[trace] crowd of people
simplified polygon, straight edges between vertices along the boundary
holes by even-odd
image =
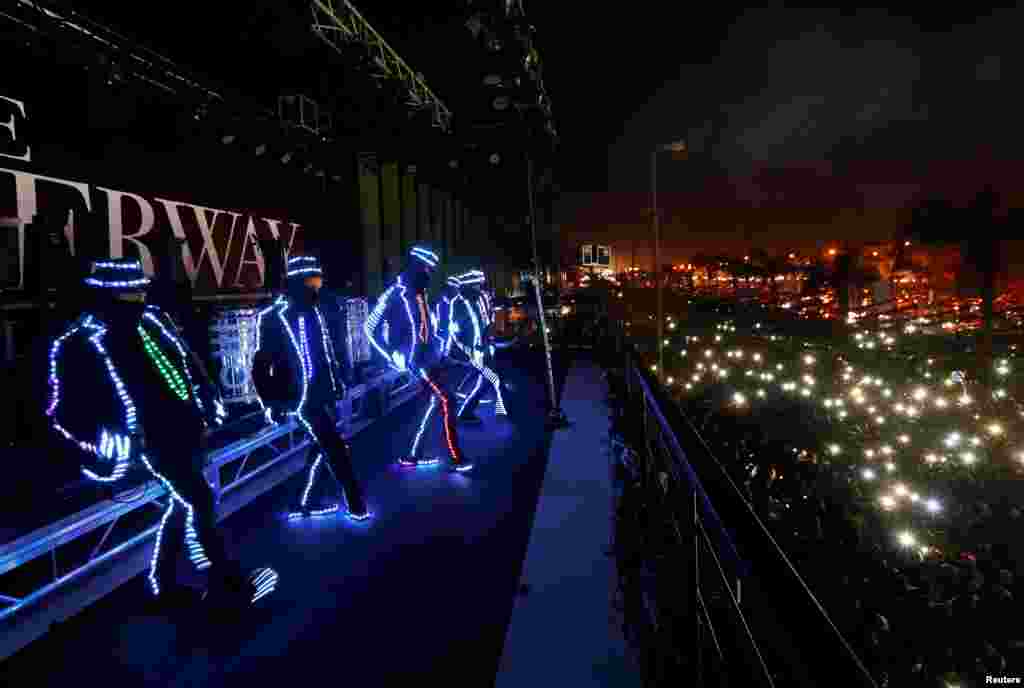
[[[935,551],[923,556],[899,546],[885,530],[878,510],[860,490],[861,483],[853,469],[767,436],[763,419],[729,412],[715,388],[680,401],[683,412],[693,420],[719,461],[723,461],[759,515],[881,686],[985,685],[984,677],[1014,675],[1024,664],[1024,635],[1014,626],[1024,587],[1010,541],[991,533],[1010,533],[1021,517],[1021,509],[1009,504],[949,505],[946,515],[951,530],[964,542],[956,559]],[[797,436],[807,417],[795,402],[771,422],[788,422]]]

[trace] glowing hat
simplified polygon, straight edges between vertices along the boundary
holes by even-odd
[[[318,258],[312,256],[301,255],[290,257],[287,262],[287,278],[301,277],[322,276],[322,270]]]
[[[439,262],[439,258],[436,253],[422,246],[413,246],[409,251],[410,256],[426,264],[431,268],[436,268]]]
[[[136,291],[150,286],[150,279],[144,274],[140,261],[133,259],[123,259],[109,259],[92,261],[90,273],[84,280],[84,284],[90,287],[115,291]]]
[[[458,276],[459,283],[465,286],[483,284],[486,280],[485,274],[482,271],[476,270],[472,270]]]
[[[449,276],[446,281],[447,285],[457,288],[461,286],[461,283],[457,277],[453,276]]]

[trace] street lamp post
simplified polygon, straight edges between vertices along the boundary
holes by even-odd
[[[657,153],[668,151],[680,153],[686,151],[685,143],[681,141],[658,145],[651,153],[652,214],[653,218],[654,253],[654,272],[657,282],[657,329],[657,366],[658,380],[664,383],[663,351],[664,347],[663,330],[664,325],[662,277],[660,273],[660,231],[657,198]]]

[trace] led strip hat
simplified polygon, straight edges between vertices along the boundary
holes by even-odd
[[[426,248],[419,246],[414,246],[409,251],[410,256],[426,264],[432,268],[436,268],[439,262],[439,258],[436,253]]]
[[[287,278],[299,277],[322,276],[322,271],[318,258],[311,256],[295,256],[288,259],[287,264]]]
[[[458,276],[457,278],[461,285],[469,286],[483,284],[486,280],[484,273],[478,270],[473,270]]]
[[[132,291],[149,287],[150,281],[143,272],[141,264],[138,260],[130,259],[95,260],[91,264],[90,275],[83,280],[84,284],[90,287],[115,291],[125,290]]]

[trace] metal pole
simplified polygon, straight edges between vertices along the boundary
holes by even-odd
[[[564,415],[559,406],[555,387],[551,354],[551,350],[540,283],[540,267],[537,240],[536,217],[534,205],[534,189],[533,166],[532,158],[527,156],[527,185],[534,268],[534,286],[545,353],[550,407],[548,421],[555,426],[566,426],[567,422]]]
[[[698,496],[695,488],[693,492],[691,522],[693,541],[693,560],[691,570],[692,581],[690,585],[692,613],[694,620],[693,630],[694,634],[693,641],[695,686],[702,687],[704,683],[703,648],[701,608],[700,603],[700,534]]]
[[[664,323],[662,281],[660,271],[660,231],[658,213],[656,172],[657,148],[651,154],[652,210],[653,214],[654,252],[654,272],[656,280],[657,298],[657,349],[658,355],[657,370],[658,380],[662,383],[664,379],[663,356],[663,327]]]

